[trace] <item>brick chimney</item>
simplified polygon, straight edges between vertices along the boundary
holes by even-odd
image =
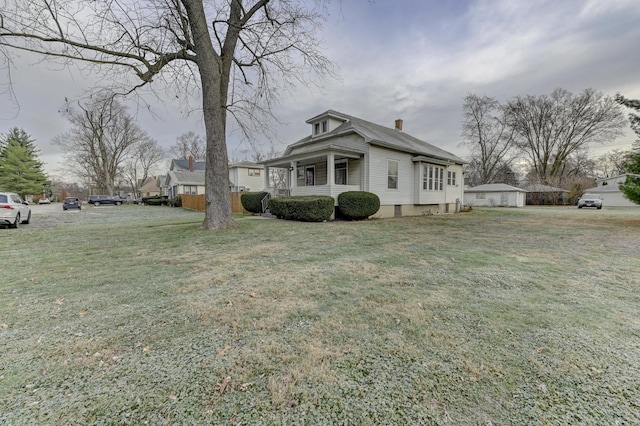
[[[189,158],[189,171],[192,172],[194,171],[193,158],[194,157],[190,155]]]
[[[395,122],[395,129],[402,131],[403,129],[403,120],[401,119],[396,119]]]

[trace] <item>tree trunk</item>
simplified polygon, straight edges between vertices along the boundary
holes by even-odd
[[[211,230],[236,226],[232,216],[230,194],[226,139],[226,109],[218,105],[219,97],[211,80],[216,80],[211,77],[207,78],[211,73],[205,72],[200,68],[203,91],[203,109],[207,144],[206,153],[205,184],[205,218],[202,227]]]
[[[210,230],[232,227],[236,225],[232,218],[228,166],[228,157],[226,143],[226,116],[227,84],[228,80],[224,78],[224,69],[222,65],[220,56],[216,54],[212,44],[202,0],[183,0],[188,15],[196,53],[196,59],[201,80],[203,101],[203,114],[206,136],[205,199],[205,218],[203,224],[204,228]]]

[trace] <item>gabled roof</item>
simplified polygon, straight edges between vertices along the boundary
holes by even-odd
[[[239,161],[241,162],[234,163],[229,165],[229,168],[258,168],[263,169],[264,165],[256,163],[249,161]]]
[[[171,162],[170,170],[177,171],[189,171],[189,159],[173,159]],[[200,170],[204,171],[206,162],[204,161],[197,161],[193,160],[193,167],[194,171]]]
[[[159,187],[158,182],[156,177],[151,177],[146,180],[147,181],[140,186],[140,191],[155,191],[159,190]]]
[[[423,141],[400,130],[383,126],[352,116],[332,110],[327,111],[308,120],[307,123],[311,123],[324,117],[342,120],[342,124],[336,128],[322,135],[308,136],[288,146],[284,152],[284,156],[290,155],[293,149],[300,148],[328,138],[350,133],[356,133],[363,137],[366,143],[380,146],[420,156],[445,160],[460,164],[467,163],[463,159],[449,152]]]
[[[623,174],[616,175],[609,177],[605,177],[596,179],[596,183],[600,184],[604,182],[615,181],[622,181],[626,180],[627,176],[632,175],[634,174],[627,173],[623,173]]]
[[[204,170],[195,170],[194,172],[184,171],[179,171],[173,170],[168,172],[167,184],[174,185],[205,185],[205,174]]]
[[[470,188],[464,190],[465,194],[467,192],[473,193],[474,192],[529,192],[524,189],[518,188],[507,184],[501,183],[495,184],[485,184]]]

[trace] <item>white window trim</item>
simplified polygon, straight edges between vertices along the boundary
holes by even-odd
[[[447,173],[447,185],[452,186],[457,186],[457,174],[455,170],[448,170]]]
[[[440,192],[444,191],[444,173],[445,169],[443,166],[425,163],[423,167],[423,179],[422,190],[430,192]]]
[[[348,185],[348,161],[346,160],[340,160],[335,162],[334,167],[334,184],[337,185]],[[336,174],[337,166],[339,165],[343,165],[344,163],[345,177],[345,183],[343,184],[339,184],[335,182],[337,177],[337,172]]]
[[[399,188],[399,174],[400,164],[399,160],[388,159],[387,162],[387,189],[390,190],[398,190]],[[391,176],[390,172],[390,168],[389,167],[392,162],[396,164],[396,174]],[[395,180],[396,185],[395,188],[390,187],[389,184],[389,178],[395,176]]]

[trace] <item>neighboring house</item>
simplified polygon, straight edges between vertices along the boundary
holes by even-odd
[[[196,195],[205,193],[205,161],[195,161],[192,156],[187,159],[172,159],[170,167],[162,186],[161,191],[170,198],[174,198],[179,195],[185,194]]]
[[[380,197],[381,207],[374,217],[391,217],[441,213],[457,211],[463,196],[463,160],[455,155],[407,134],[402,131],[402,120],[396,120],[395,128],[386,127],[335,111],[329,110],[306,121],[310,126],[309,135],[287,147],[282,157],[262,161],[265,166],[264,187],[272,196],[285,195],[327,195],[336,199],[340,193],[348,191],[369,191]],[[274,175],[285,177],[278,184],[274,184]]]
[[[464,205],[471,206],[512,207],[524,207],[527,191],[507,184],[497,183],[499,184],[485,184],[470,188],[464,189]]]
[[[526,205],[563,205],[567,203],[568,199],[569,191],[564,189],[541,184],[527,185],[523,189],[527,191],[526,196]]]
[[[229,165],[229,173],[230,187],[232,192],[247,192],[249,191],[258,192],[263,190],[265,178],[264,177],[265,169],[264,165],[247,161],[243,161]]]
[[[161,195],[160,188],[158,184],[158,177],[151,177],[139,187],[139,192],[142,197],[151,196],[157,196]]]
[[[585,190],[585,193],[595,193],[600,195],[603,200],[603,207],[635,207],[639,206],[626,198],[623,193],[619,188],[619,184],[625,183],[627,174],[622,174],[616,176],[598,179],[596,182],[597,187],[590,188]]]
[[[169,188],[169,192],[168,194],[169,198],[174,198],[179,195],[186,194],[192,195],[205,194],[205,172],[200,170],[201,171],[169,171],[167,177],[166,183]]]
[[[175,159],[171,161],[170,168],[166,176],[158,176],[158,184],[161,195],[166,195],[172,198],[181,194],[186,194],[201,195],[205,193],[205,183],[204,179],[205,167],[205,161],[196,161],[191,157],[188,159]],[[264,187],[264,165],[246,161],[242,161],[237,163],[229,165],[229,185],[231,192],[262,191]]]
[[[169,192],[169,187],[166,183],[167,177],[167,175],[160,175],[158,176],[157,177],[157,185],[159,189],[160,193],[159,195],[164,196],[168,196]]]

